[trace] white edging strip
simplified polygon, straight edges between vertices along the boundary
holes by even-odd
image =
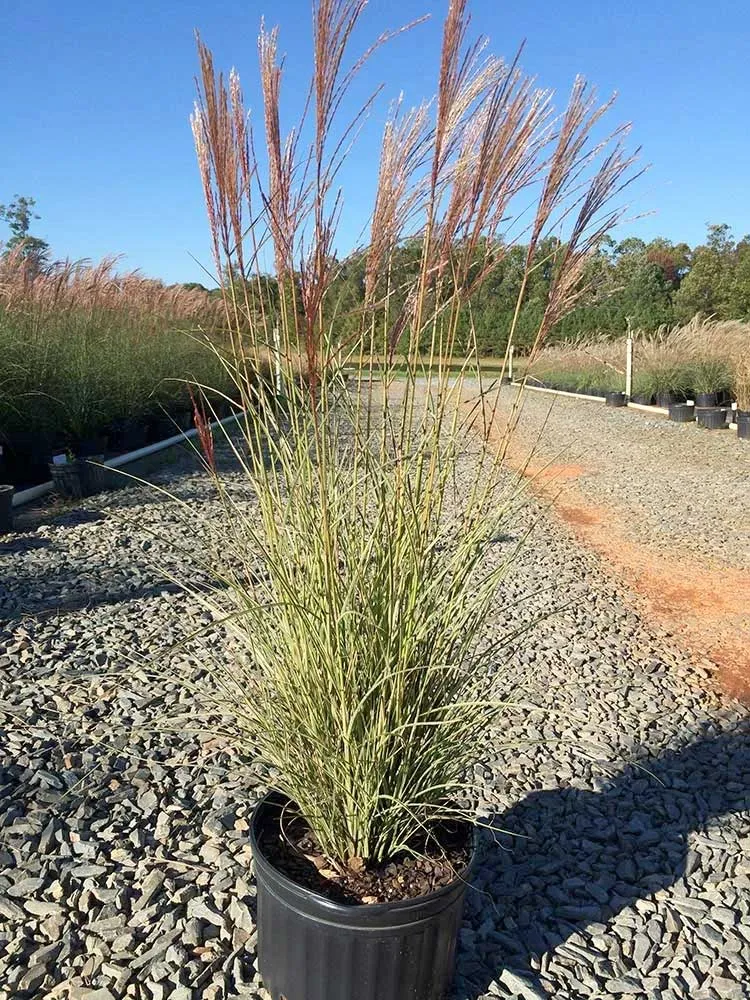
[[[606,402],[605,397],[594,396],[553,389],[531,385],[527,383],[524,387],[522,383],[516,382],[510,382],[513,386],[530,390],[563,396],[571,398],[591,401]],[[626,407],[650,413],[669,416],[669,409],[653,405],[641,404],[628,401]],[[737,429],[737,422],[730,422],[727,426],[731,429]]]
[[[195,427],[158,442],[143,447],[132,452],[117,456],[102,463],[106,467],[115,469],[195,437],[199,434]],[[12,506],[17,507],[48,494],[53,488],[53,483],[49,481],[29,488],[13,495]],[[209,425],[212,429],[219,426],[223,426],[243,416],[245,411],[240,411],[218,421],[214,421]]]
[[[669,416],[669,409],[660,407],[653,405],[635,403],[629,401],[626,403],[627,407],[651,413],[655,413]]]
[[[522,383],[512,382],[511,385],[534,391],[564,396],[575,399],[581,399],[590,401],[605,402],[604,396],[596,396],[552,389],[544,387],[536,386],[527,383],[524,387]]]

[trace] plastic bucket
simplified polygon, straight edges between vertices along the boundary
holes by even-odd
[[[13,512],[12,503],[15,487],[11,485],[0,484],[0,533],[9,532],[13,530]]]
[[[697,409],[697,421],[699,425],[707,429],[721,429],[727,427],[726,414],[726,408],[715,407],[713,408]]]
[[[695,419],[695,405],[686,403],[676,403],[669,406],[669,420],[676,422],[693,422]]]
[[[624,392],[609,392],[605,394],[606,407],[624,407],[627,403],[627,398]]]
[[[270,793],[255,808],[250,832],[257,886],[258,965],[264,985],[275,1000],[443,1000],[449,990],[454,970],[456,942],[461,922],[467,881],[476,852],[466,872],[442,889],[418,898],[380,904],[348,906],[336,903],[296,883],[272,865],[259,846],[261,833],[288,801],[277,793]]]

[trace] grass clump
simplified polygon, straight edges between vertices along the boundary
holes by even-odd
[[[542,382],[548,387],[600,396],[612,391],[621,391],[624,387],[624,356],[619,353],[613,342],[594,338],[583,338],[577,341],[546,346],[527,369],[530,383]]]
[[[518,309],[541,241],[565,219],[569,239],[555,243],[552,292],[538,320],[534,351],[582,293],[587,262],[620,213],[609,202],[626,184],[632,160],[620,148],[621,129],[605,144],[591,137],[606,109],[580,79],[561,114],[523,72],[469,41],[467,3],[453,0],[444,24],[436,98],[409,111],[396,104],[385,125],[367,254],[363,305],[342,339],[331,294],[340,265],[332,253],[343,202],[334,185],[361,114],[342,121],[342,101],[363,60],[346,63],[347,43],[364,10],[363,0],[319,1],[313,7],[314,36],[311,103],[288,138],[282,137],[277,32],[260,32],[260,64],[268,176],[254,158],[259,138],[251,134],[238,76],[218,77],[209,51],[201,44],[200,96],[192,123],[212,233],[216,272],[238,276],[221,288],[233,345],[232,375],[246,411],[241,442],[229,438],[240,464],[242,484],[213,472],[221,509],[222,549],[211,558],[217,589],[193,591],[231,633],[243,654],[207,657],[211,683],[204,692],[239,751],[270,766],[274,785],[297,804],[334,866],[355,858],[376,862],[413,846],[416,835],[442,817],[464,814],[456,802],[467,768],[481,757],[489,726],[501,726],[508,698],[498,645],[484,640],[483,628],[508,562],[492,558],[494,542],[517,502],[517,486],[508,484],[502,461],[521,406],[517,397],[506,425],[496,425],[497,393],[483,380],[469,304],[472,293],[508,258],[514,228],[529,246]],[[415,256],[414,275],[394,289],[392,260],[405,244]],[[276,380],[259,399],[250,376],[271,353]],[[268,298],[260,260],[273,258],[278,296]],[[513,216],[514,206],[531,204],[531,214]],[[457,372],[449,360],[465,358]]]
[[[737,403],[738,410],[746,413],[750,412],[750,354],[738,359],[734,367],[732,381],[733,394]]]
[[[649,397],[670,393],[691,397],[697,393],[728,392],[736,380],[733,374],[750,348],[750,324],[733,321],[712,321],[697,317],[689,323],[674,328],[662,327],[653,334],[633,333],[634,351],[632,395]],[[550,345],[542,350],[529,368],[530,379],[544,382],[557,388],[599,393],[625,390],[626,337],[613,340],[589,338]]]

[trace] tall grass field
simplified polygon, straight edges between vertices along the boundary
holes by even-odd
[[[21,254],[9,253],[0,259],[0,435],[5,469],[3,477],[19,486],[46,479],[46,465],[55,449],[76,453],[86,440],[103,438],[115,428],[186,416],[191,406],[188,382],[227,388],[219,353],[223,343],[221,307],[204,290],[168,286],[135,273],[118,274],[114,258],[95,265],[64,262],[36,272]]]

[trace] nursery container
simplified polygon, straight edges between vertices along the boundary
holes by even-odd
[[[706,408],[696,410],[698,425],[708,429],[719,429],[727,427],[726,418],[726,409],[718,407]]]
[[[101,458],[107,448],[107,440],[105,435],[101,434],[75,440],[72,449],[78,458]]]
[[[654,404],[654,396],[650,394],[636,394],[631,397],[631,402],[641,405],[645,405],[649,406]]]
[[[736,412],[737,434],[738,438],[746,439],[750,440],[750,411],[744,411],[738,410]]]
[[[676,403],[669,406],[669,419],[675,422],[693,422],[695,419],[695,405],[686,403]]]
[[[105,472],[85,459],[77,458],[62,464],[49,463],[50,474],[55,490],[62,496],[69,499],[80,499],[91,495],[99,490],[106,488],[104,478]],[[103,460],[103,455],[91,456],[91,462],[99,462]]]
[[[627,395],[623,392],[609,392],[605,394],[606,407],[624,407],[627,403]]]
[[[10,485],[0,484],[0,534],[12,531],[13,527],[13,514],[12,501],[15,490],[14,486]]]
[[[148,444],[156,443],[174,436],[179,433],[179,429],[168,415],[155,415],[149,418],[146,429],[146,439]]]
[[[719,402],[719,393],[715,392],[707,392],[705,393],[698,393],[695,398],[695,405],[700,408],[715,408]]]
[[[444,1000],[453,976],[456,943],[461,921],[467,878],[474,858],[463,875],[438,891],[415,899],[369,905],[341,905],[299,885],[278,870],[264,855],[259,845],[263,828],[274,819],[287,800],[272,792],[256,806],[250,832],[257,886],[258,960],[263,984],[275,1000]]]
[[[656,394],[656,405],[662,408],[668,408],[675,403],[684,401],[684,397],[677,393],[669,391],[671,392],[661,392]]]

